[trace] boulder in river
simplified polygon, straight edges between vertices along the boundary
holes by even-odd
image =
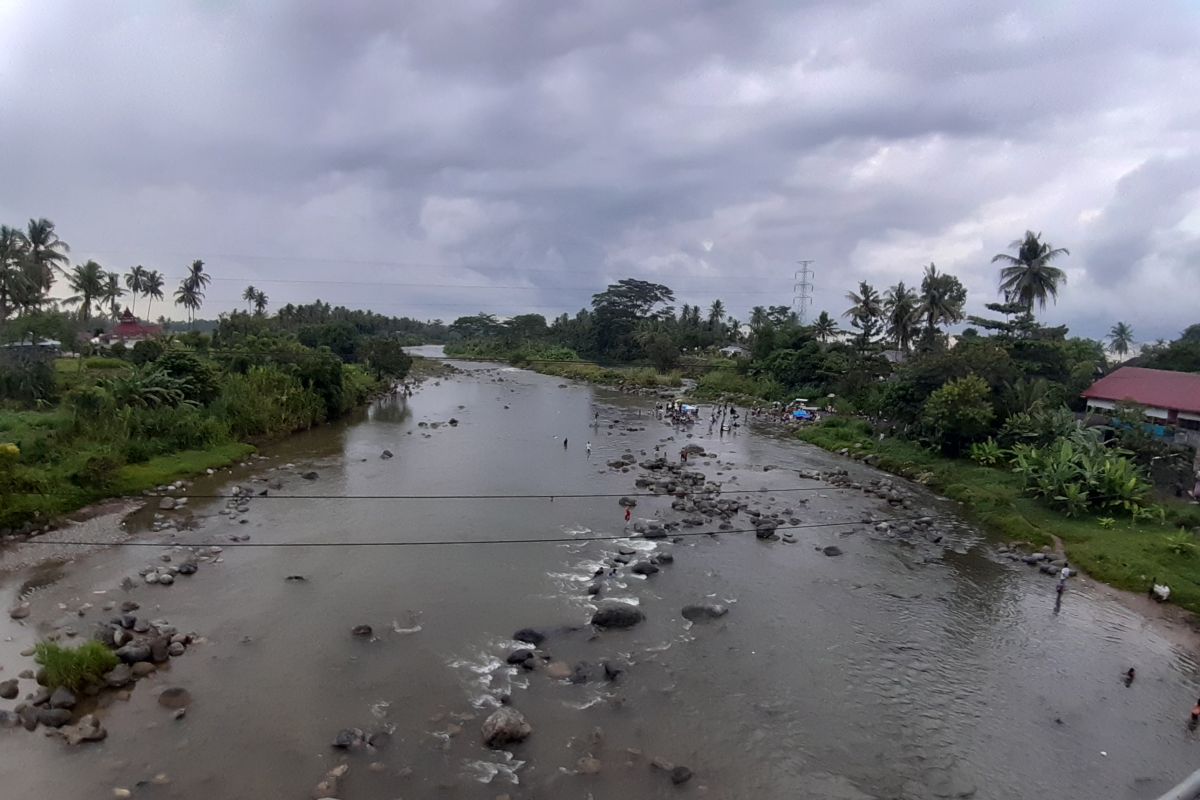
[[[10,679],[0,683],[0,698],[8,700],[15,699],[19,693],[18,679]]]
[[[540,645],[546,639],[546,635],[537,630],[530,628],[522,628],[513,634],[513,639],[517,641],[522,642],[536,646]]]
[[[54,690],[49,699],[49,703],[52,708],[61,708],[68,709],[73,707],[78,702],[75,694],[65,687],[61,686]]]
[[[62,708],[53,708],[49,709],[42,709],[37,712],[36,718],[39,723],[47,727],[54,728],[60,728],[70,722],[72,715],[70,710]]]
[[[353,627],[351,631],[352,635],[359,637],[363,637],[368,638],[372,636],[373,630],[371,626],[366,624],[360,624]]]
[[[75,745],[85,741],[100,741],[107,737],[107,732],[96,718],[91,714],[86,714],[76,724],[63,726],[59,731],[68,744]]]
[[[635,564],[630,568],[632,573],[645,576],[649,576],[657,573],[660,571],[659,567],[651,563],[644,561]]]
[[[27,603],[20,603],[9,611],[10,618],[17,620],[27,618],[31,612],[31,606]]]
[[[191,705],[192,699],[190,694],[185,688],[179,687],[169,687],[161,691],[158,697],[158,704],[166,708],[173,709],[185,708]]]
[[[828,545],[821,549],[824,555],[831,557],[839,556],[843,554],[843,552],[837,545]]]
[[[486,745],[493,748],[503,747],[509,744],[518,743],[526,739],[532,732],[532,727],[521,712],[507,705],[499,708],[490,715],[484,722],[481,729],[482,736]]]
[[[172,510],[176,508],[176,500],[172,497],[163,497],[159,500],[158,507],[161,510]]]
[[[716,619],[725,616],[729,611],[728,607],[720,604],[706,603],[699,604],[691,604],[684,606],[680,614],[686,619],[692,622]]]
[[[515,665],[519,664],[523,664],[534,657],[534,651],[530,649],[518,649],[510,652],[506,658],[506,663]]]
[[[591,621],[594,626],[602,628],[617,628],[626,629],[632,627],[645,620],[645,615],[638,607],[628,603],[613,601],[603,605],[594,612]]]
[[[128,644],[115,651],[115,655],[125,663],[130,664],[150,660],[151,656],[151,649],[149,645],[137,643],[132,644]]]
[[[381,452],[380,458],[385,460],[393,457],[393,453],[389,450],[386,449]]]
[[[627,496],[623,496],[618,500],[618,504],[623,507],[634,507],[637,505],[637,501],[633,498]]]
[[[120,664],[103,676],[105,683],[112,688],[120,688],[129,684],[133,679],[132,670],[128,664]]]
[[[308,471],[301,474],[301,477],[306,480],[314,481],[319,478],[319,473],[315,471]]]

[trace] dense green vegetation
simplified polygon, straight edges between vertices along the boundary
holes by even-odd
[[[67,248],[47,220],[31,220],[25,231],[0,227],[0,343],[54,338],[78,357],[50,358],[47,350],[31,347],[4,348],[0,365],[0,529],[36,524],[106,496],[136,492],[242,458],[258,443],[337,418],[364,402],[376,390],[407,375],[411,362],[402,342],[425,324],[317,303],[286,306],[268,317],[264,292],[246,291],[251,310],[223,314],[209,333],[197,331],[99,348],[79,336],[103,331],[110,321],[93,317],[94,310],[117,317],[117,300],[125,294],[119,278],[91,260],[66,273]],[[193,320],[211,279],[198,259],[190,265],[174,296]],[[137,265],[123,279],[132,301],[162,299],[162,277]],[[48,291],[63,274],[74,294],[60,302],[73,310],[58,310]]]

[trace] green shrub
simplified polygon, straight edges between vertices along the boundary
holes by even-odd
[[[127,435],[130,443],[140,440],[153,443],[153,450],[134,448],[135,453],[149,453],[150,457],[175,451],[203,449],[229,440],[231,433],[229,424],[218,415],[190,406],[183,406],[178,408],[148,408],[135,410],[127,416]],[[130,452],[127,445],[126,454]]]
[[[28,406],[53,402],[57,395],[57,383],[55,371],[51,365],[45,362],[29,360],[6,364],[0,368],[0,398],[14,401]]]
[[[133,364],[141,366],[155,361],[163,355],[165,348],[161,341],[154,339],[147,339],[135,343],[132,347],[129,354],[129,359]]]
[[[115,451],[109,447],[85,453],[80,464],[69,473],[69,479],[75,485],[81,488],[91,490],[103,490],[109,488],[115,483],[118,471],[124,464],[124,454]]]
[[[316,393],[302,385],[299,379],[275,367],[252,367],[244,374],[228,375],[223,383],[221,396],[210,409],[213,414],[227,421],[235,437],[275,436],[309,428],[325,419],[325,404]]]
[[[991,389],[983,378],[973,375],[946,382],[943,386],[930,394],[922,409],[922,422],[942,451],[949,455],[958,455],[965,446],[986,436],[991,429],[994,411],[991,401]]]
[[[970,450],[970,455],[972,460],[984,466],[994,466],[998,464],[1003,460],[1004,452],[1000,446],[990,437],[985,441],[972,444]]]
[[[90,641],[74,649],[66,648],[54,643],[42,642],[35,646],[34,660],[45,670],[45,683],[48,688],[64,687],[73,691],[78,690],[91,683],[101,683],[103,675],[119,664],[119,658],[100,642]]]
[[[156,365],[151,367],[137,367],[123,374],[102,380],[99,385],[109,393],[117,405],[138,408],[176,407],[184,403],[194,405],[196,401],[188,398],[195,394],[189,379],[174,376],[161,366]]]
[[[184,399],[203,405],[212,401],[219,393],[220,371],[215,364],[181,348],[173,347],[166,350],[154,363],[172,377],[185,382],[187,387]]]
[[[123,361],[126,359],[128,347],[122,342],[119,341],[114,343],[110,346],[109,351],[112,357],[119,359]]]

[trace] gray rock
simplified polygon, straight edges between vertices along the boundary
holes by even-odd
[[[692,771],[686,766],[675,766],[670,772],[670,778],[673,784],[680,785],[690,780],[693,775]]]
[[[634,507],[637,505],[637,501],[633,498],[625,496],[623,496],[618,500],[618,504],[623,507]]]
[[[149,645],[138,643],[130,643],[116,650],[115,653],[124,663],[129,664],[150,660],[151,656],[151,649]]]
[[[393,457],[393,453],[389,450],[386,449],[381,452],[380,459],[389,459]]]
[[[185,708],[191,705],[192,698],[189,692],[185,689],[181,687],[168,687],[160,692],[158,699],[158,704],[166,708],[173,709]]]
[[[128,685],[133,679],[132,670],[128,664],[120,664],[104,675],[103,678],[106,684],[112,688],[119,688]]]
[[[522,664],[534,657],[534,651],[530,649],[517,649],[508,654],[506,658],[506,663],[511,664]]]
[[[523,741],[533,732],[532,727],[521,713],[510,706],[501,706],[484,721],[481,731],[484,742],[488,747],[497,748]]]
[[[658,573],[660,570],[658,566],[648,562],[638,562],[630,568],[632,573],[645,576],[649,576]]]
[[[160,573],[158,581],[159,585],[170,585],[174,583],[174,576],[169,573]]]
[[[514,633],[512,638],[517,641],[537,646],[546,640],[546,635],[532,628],[523,628]]]
[[[5,710],[0,710],[0,729],[15,728],[21,724],[20,716],[16,712]]]
[[[150,643],[150,660],[157,664],[166,662],[169,658],[169,650],[170,642],[169,637],[158,637]]]
[[[719,618],[727,614],[729,610],[726,606],[719,604],[701,603],[703,604],[692,604],[684,606],[680,614],[686,619],[694,622],[714,619]]]
[[[61,727],[60,732],[68,744],[77,745],[86,741],[100,741],[107,737],[107,732],[93,715],[89,714],[81,718],[77,724]]]
[[[181,575],[192,575],[196,573],[198,568],[194,562],[184,562],[178,566],[178,573]]]
[[[349,749],[362,746],[366,742],[366,737],[364,733],[361,729],[351,728],[339,730],[331,744],[334,748],[341,749]]]
[[[842,555],[843,551],[835,545],[830,545],[821,549],[825,556],[833,557]]]
[[[319,474],[315,471],[308,471],[301,474],[301,477],[306,480],[314,481],[319,478]]]
[[[49,709],[42,709],[37,712],[37,721],[44,726],[52,728],[59,728],[67,724],[71,721],[72,715],[68,709],[60,708],[53,708]]]
[[[49,699],[49,703],[52,708],[61,708],[68,709],[74,707],[78,701],[75,694],[65,687],[60,686],[54,690]]]
[[[168,654],[173,657],[178,657],[184,655],[186,648],[182,643],[172,642],[168,647]]]
[[[141,633],[143,634],[149,632],[150,628],[150,624],[148,620],[142,619],[137,619],[132,626],[132,630],[136,633]]]
[[[12,619],[17,620],[27,618],[31,612],[31,606],[27,603],[21,603],[10,610],[9,614]]]
[[[366,624],[360,624],[353,627],[351,633],[357,637],[371,637],[373,633],[373,630],[371,626]]]
[[[8,700],[15,699],[19,693],[18,679],[10,679],[0,683],[0,698]]]
[[[139,662],[131,666],[129,670],[135,678],[143,678],[157,671],[157,666],[151,662]],[[118,667],[119,670],[124,667]]]
[[[169,497],[162,497],[157,505],[160,510],[173,510],[176,506],[176,502],[175,498]]]
[[[628,603],[616,602],[610,602],[600,607],[594,613],[591,620],[592,624],[601,628],[630,628],[645,620],[645,614],[637,607]]]

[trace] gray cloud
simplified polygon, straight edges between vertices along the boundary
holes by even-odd
[[[1070,284],[1048,318],[1099,336],[1117,317],[1132,322],[1141,339],[1169,336],[1197,317],[1185,291],[1160,297],[1156,287],[1196,286],[1200,231],[1195,202],[1200,188],[1199,11],[1184,3],[1158,3],[1153,14],[1128,3],[971,5],[922,0],[893,8],[865,2],[556,3],[467,0],[446,4],[277,2],[249,4],[0,4],[0,220],[50,216],[79,253],[118,269],[139,262],[177,275],[191,258],[204,257],[216,278],[205,312],[234,307],[244,282],[258,282],[278,302],[323,299],[395,313],[447,318],[477,310],[573,312],[607,281],[633,274],[670,283],[683,303],[721,298],[743,319],[753,304],[789,303],[795,258],[817,259],[817,307],[840,313],[844,294],[857,280],[914,282],[929,260],[962,276],[976,311],[996,293],[990,257],[1028,227],[1071,249]],[[461,284],[466,289],[394,284]]]

